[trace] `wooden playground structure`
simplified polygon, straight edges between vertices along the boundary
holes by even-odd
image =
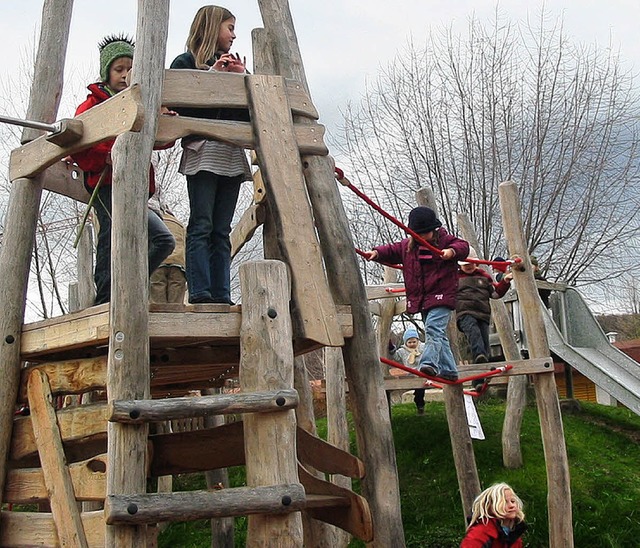
[[[156,523],[248,515],[248,546],[337,546],[331,524],[377,547],[404,547],[396,460],[378,350],[367,297],[323,133],[310,96],[287,0],[258,0],[264,27],[253,31],[255,68],[251,76],[164,69],[169,0],[139,1],[136,55],[130,88],[48,134],[26,129],[22,146],[12,152],[10,168],[11,194],[0,255],[1,340],[0,351],[0,492],[3,504],[40,504],[42,512],[0,512],[0,546],[153,546]],[[148,166],[154,141],[167,142],[193,133],[234,143],[255,151],[260,174],[255,181],[254,201],[233,232],[234,247],[240,247],[263,224],[265,260],[240,265],[242,305],[148,305],[147,292],[146,211]],[[59,161],[73,152],[118,136],[113,152],[112,302],[40,322],[24,324],[27,284],[38,209],[43,188],[86,200],[77,183],[77,171]],[[536,290],[521,230],[517,190],[512,182],[500,187],[503,218],[510,254],[525,257],[524,268],[514,273],[524,313],[531,360],[516,363],[508,376],[533,375],[548,471],[550,547],[573,546],[568,464],[557,393]],[[322,347],[340,348],[352,403],[359,459],[301,427],[299,410],[308,394],[308,384],[294,379],[294,356]],[[39,53],[27,117],[33,120],[56,121],[73,0],[44,0]],[[467,428],[461,421],[462,385],[444,388],[464,512],[481,488]],[[148,478],[210,470],[245,464],[248,486],[211,491],[147,493]],[[249,109],[251,123],[157,116],[161,106]],[[187,418],[242,413],[244,421],[188,432],[150,433],[149,424]],[[57,409],[51,403],[59,396],[85,394],[106,389],[107,399]],[[190,390],[219,387],[230,378],[239,378],[240,394],[179,397]],[[328,480],[326,474],[361,479],[361,495]],[[342,374],[326,403],[331,408],[345,391]],[[14,416],[17,406],[28,404],[30,416]],[[474,371],[488,371],[489,364],[467,366]]]

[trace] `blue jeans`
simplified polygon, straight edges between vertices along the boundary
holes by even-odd
[[[190,302],[213,302],[230,303],[230,280],[231,246],[229,235],[241,184],[245,175],[227,177],[204,171],[200,171],[194,175],[187,176],[187,185],[190,207],[190,216],[186,236],[186,271]]]
[[[459,330],[463,332],[467,339],[472,353],[472,357],[474,364],[478,355],[483,354],[488,358],[489,354],[489,324],[468,314],[458,318],[457,323]]]
[[[111,185],[98,188],[97,197],[93,205],[99,224],[99,230],[96,251],[96,261],[94,275],[94,279],[96,287],[95,305],[109,302],[111,285],[111,262],[112,190]],[[175,246],[175,239],[160,217],[149,208],[148,213],[148,249],[149,275],[151,275],[172,252]]]
[[[422,317],[425,329],[425,348],[420,358],[419,367],[429,365],[435,368],[439,375],[444,374],[457,374],[457,369],[455,361],[447,336],[447,327],[452,311],[451,309],[444,307],[436,307],[422,313]]]

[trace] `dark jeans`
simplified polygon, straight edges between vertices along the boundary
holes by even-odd
[[[483,321],[467,314],[457,319],[457,326],[465,335],[469,343],[473,358],[474,364],[478,355],[483,354],[488,358],[489,356],[489,326],[488,322]]]
[[[415,404],[418,409],[420,408],[424,408],[425,406],[425,389],[415,389],[414,392],[414,397],[413,399]]]
[[[244,175],[233,177],[225,177],[210,172],[200,171],[194,175],[186,176],[190,207],[190,216],[186,237],[186,271],[190,302],[230,302],[230,275],[231,253],[230,232],[241,183],[244,179]]]
[[[96,260],[94,278],[96,289],[95,305],[109,302],[111,285],[111,232],[112,204],[111,197],[112,191],[111,186],[105,186],[98,189],[97,197],[93,205],[99,224],[99,229],[96,253]],[[175,240],[171,233],[162,220],[156,213],[148,209],[148,248],[149,274],[153,273],[159,266],[172,252],[175,246]]]

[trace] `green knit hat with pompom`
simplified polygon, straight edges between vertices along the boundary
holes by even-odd
[[[98,45],[100,53],[100,77],[102,82],[108,82],[109,76],[109,70],[112,63],[117,59],[121,57],[126,57],[133,58],[135,44],[132,39],[125,35],[112,35],[104,38]]]

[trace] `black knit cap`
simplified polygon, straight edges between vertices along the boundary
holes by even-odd
[[[410,212],[408,222],[408,227],[415,232],[419,234],[429,232],[442,226],[442,223],[438,220],[434,211],[426,206],[420,206],[415,208]]]

